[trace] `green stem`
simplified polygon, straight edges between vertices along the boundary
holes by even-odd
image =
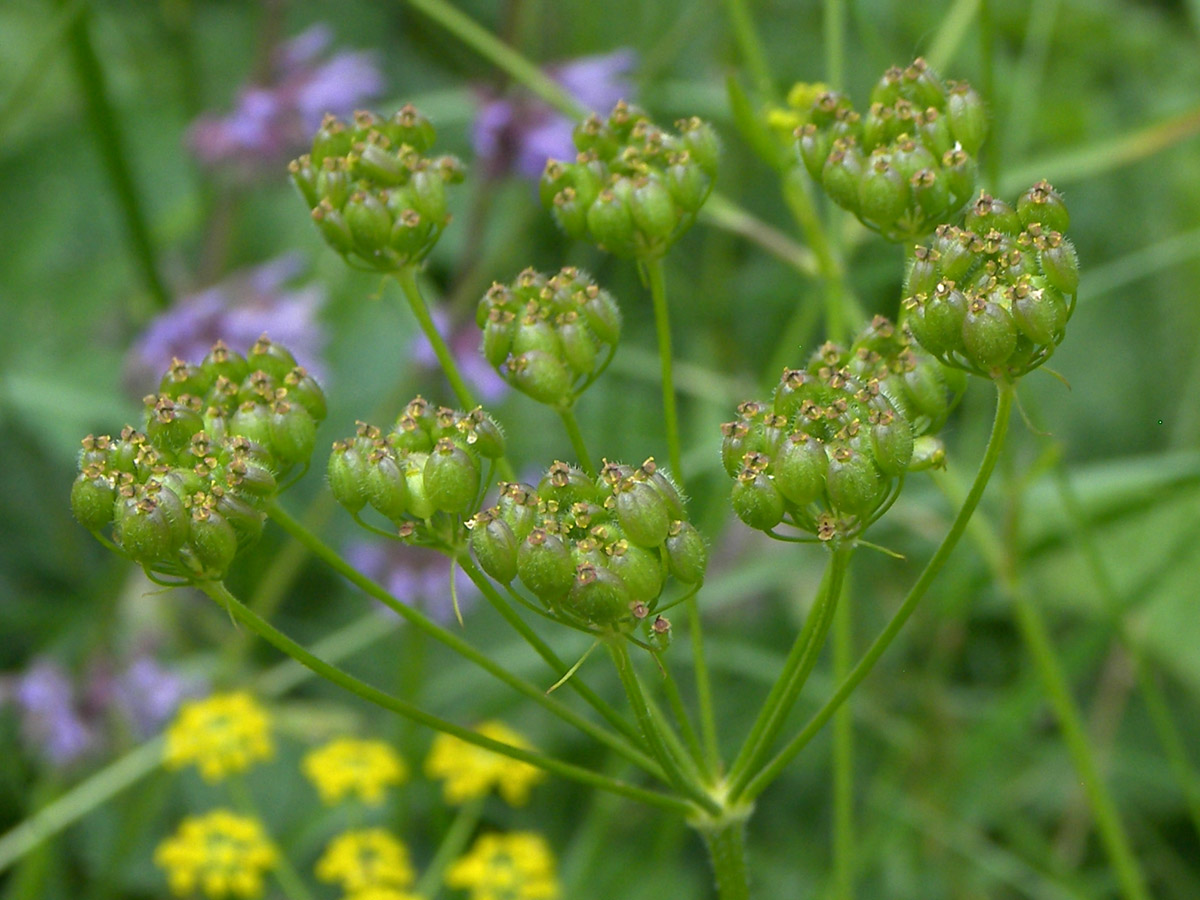
[[[843,583],[853,551],[852,544],[834,547],[819,595],[792,647],[784,665],[730,771],[729,782],[729,797],[738,799],[756,770],[770,750],[817,660],[824,645],[842,589]]]
[[[1066,678],[1049,637],[1044,620],[1036,602],[1019,581],[1011,565],[1007,565],[1006,586],[1014,606],[1018,626],[1037,668],[1050,703],[1054,710],[1074,766],[1093,812],[1097,827],[1121,886],[1122,894],[1130,900],[1150,900],[1143,873],[1132,851],[1114,802],[1101,776],[1076,704],[1070,693]]]
[[[854,895],[855,853],[856,849],[854,815],[854,723],[851,702],[847,701],[834,716],[832,761],[833,769],[833,897],[837,900],[851,900]],[[853,661],[853,642],[854,636],[851,591],[844,590],[835,613],[833,629],[833,671],[835,682],[840,683],[849,674]]]
[[[285,852],[277,853],[272,872],[284,895],[291,900],[313,900],[312,895]],[[228,779],[226,784],[235,806],[247,815],[261,822],[265,821],[258,806],[243,777],[238,776]]]
[[[539,753],[499,742],[471,729],[460,726],[431,714],[375,688],[315,655],[253,612],[233,596],[222,582],[201,582],[197,586],[231,614],[233,618],[254,631],[279,650],[333,684],[372,704],[410,719],[419,724],[450,735],[470,744],[542,769],[550,773],[596,788],[605,790],[667,810],[687,814],[694,810],[693,805],[679,798],[644,789]]]
[[[463,804],[443,837],[433,858],[425,869],[414,890],[414,895],[425,900],[433,900],[440,889],[445,871],[453,861],[462,855],[477,827],[488,795],[482,795]]]
[[[456,363],[444,340],[438,331],[418,286],[415,267],[407,266],[393,273],[404,293],[409,305],[422,331],[429,342],[448,381],[459,402],[464,410],[472,410],[478,405],[460,373]]]
[[[356,586],[401,616],[413,627],[422,631],[550,712],[612,749],[634,764],[654,774],[658,770],[652,761],[624,740],[589,721],[555,699],[546,695],[544,690],[515,676],[454,633],[436,624],[417,609],[396,599],[382,587],[356,570],[340,556],[279,506],[277,502],[272,502],[267,509],[271,518],[312,553]],[[617,715],[617,720],[628,729],[629,725]]]
[[[843,0],[824,0],[823,32],[826,60],[826,79],[830,88],[834,90],[842,90],[844,81],[844,58],[845,8]]]
[[[750,73],[757,91],[763,100],[773,100],[775,95],[773,80],[771,76],[764,48],[744,0],[725,0],[726,11],[732,31],[742,57]]]
[[[69,28],[69,41],[73,68],[83,98],[88,124],[97,141],[98,149],[123,215],[127,232],[146,287],[158,307],[164,309],[170,305],[170,296],[161,278],[157,256],[136,184],[118,117],[108,95],[104,72],[91,40],[90,31],[90,8],[86,3],[83,11],[72,19]]]
[[[661,258],[653,258],[644,262],[649,282],[653,303],[661,369],[664,419],[671,473],[682,488],[684,482],[681,461],[681,451],[675,392],[672,371],[673,356],[663,263]]]
[[[996,413],[987,447],[974,481],[946,536],[891,620],[847,678],[839,686],[828,702],[811,718],[798,735],[789,742],[772,761],[757,774],[741,794],[747,799],[752,799],[771,783],[820,730],[872,669],[903,627],[955,548],[983,494],[1003,447],[1014,398],[1014,385],[998,381]]]
[[[468,576],[493,607],[548,665],[557,678],[565,676],[570,668],[537,634],[503,598],[487,578],[468,557],[464,556],[458,561]],[[580,678],[573,676],[565,682],[611,725],[636,745],[642,742],[636,729],[616,710],[601,698]],[[641,767],[649,760],[642,756]],[[654,774],[661,775],[655,766]]]
[[[746,858],[744,817],[735,821],[725,822],[716,827],[702,827],[700,831],[705,843],[714,872],[719,900],[749,900],[749,871]]]
[[[456,37],[558,111],[571,118],[581,118],[588,112],[566,90],[518,52],[444,0],[405,0],[408,4],[440,24]]]
[[[700,726],[708,769],[714,776],[720,773],[723,766],[721,759],[710,675],[704,648],[702,623],[696,594],[692,594],[685,602],[689,626],[689,637],[692,648],[694,674],[699,712]]]
[[[589,476],[595,478],[596,472],[590,456],[576,417],[572,407],[559,407],[557,410],[567,432],[580,465]]]
[[[979,22],[981,85],[982,95],[985,103],[995,106],[997,102],[995,87],[995,39],[991,8],[991,0],[980,0],[979,11]],[[1000,122],[993,122],[993,127],[988,129],[984,144],[981,149],[989,187],[993,191],[998,191],[1000,187],[1000,160],[996,150],[996,135],[1002,126]]]
[[[708,759],[687,710],[675,679],[669,665],[660,655],[656,655],[656,661],[662,674],[664,691],[667,697],[668,703],[677,722],[683,738],[687,745],[692,759],[699,763],[707,764]],[[712,771],[710,768],[706,775],[710,775]]]
[[[647,744],[667,775],[667,780],[676,791],[691,798],[711,814],[719,814],[722,808],[691,778],[683,771],[676,758],[667,746],[662,730],[663,722],[651,712],[623,636],[618,635],[606,641],[619,677]]]

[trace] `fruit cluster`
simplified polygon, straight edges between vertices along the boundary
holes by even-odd
[[[436,137],[432,124],[409,104],[386,120],[364,111],[355,113],[352,124],[327,115],[314,138],[311,151],[288,165],[292,179],[310,208],[313,219],[327,243],[350,262],[389,273],[422,260],[434,246],[449,220],[444,185],[463,180],[462,163],[452,156],[426,157]]]
[[[829,91],[816,95],[804,124],[795,130],[799,155],[808,172],[838,205],[852,212],[863,224],[893,241],[911,241],[929,234],[936,225],[952,218],[974,195],[977,154],[984,141],[987,129],[986,111],[978,94],[967,83],[942,82],[922,58],[905,68],[890,68],[871,92],[871,104],[865,116],[855,111],[846,95]]]
[[[661,256],[693,223],[696,215],[710,193],[716,176],[719,148],[713,127],[695,117],[678,121],[676,135],[656,127],[641,110],[620,101],[606,120],[592,114],[575,129],[574,140],[579,153],[574,163],[549,159],[540,182],[540,197],[562,229],[573,239],[586,239],[619,256],[650,258]]]
[[[664,619],[651,619],[669,574],[688,586],[702,582],[708,554],[700,533],[687,521],[683,500],[673,482],[649,459],[638,467],[606,462],[596,479],[562,462],[554,462],[536,488],[526,484],[504,483],[497,506],[482,511],[472,519],[470,545],[483,571],[505,585],[517,578],[556,618],[587,631],[626,632],[644,621],[653,633],[665,631]]]
[[[620,334],[621,316],[615,300],[581,271],[570,266],[550,277],[530,269],[523,270],[511,285],[493,284],[477,307],[476,322],[483,331],[482,350],[488,360],[508,382],[537,401],[555,406],[569,407],[576,397],[601,374],[611,360]]]
[[[286,349],[261,337],[245,357],[219,342],[198,366],[175,359],[161,382],[159,394],[147,396],[144,432],[127,426],[116,439],[106,435],[85,437],[70,501],[76,518],[101,539],[109,526],[114,544],[147,570],[188,580],[222,578],[240,550],[258,538],[263,526],[265,502],[279,490],[279,480],[297,465],[306,465],[314,445],[317,425],[327,414],[323,391]]]
[[[334,443],[328,466],[328,481],[335,499],[355,517],[368,504],[397,527],[399,537],[427,544],[452,541],[461,519],[477,511],[484,483],[483,466],[504,456],[504,439],[498,426],[480,407],[468,413],[432,405],[419,396],[410,401],[389,433],[361,421],[354,436]]]
[[[988,377],[1015,378],[1043,364],[1063,339],[1066,325],[1074,309],[1079,280],[1078,261],[1073,245],[1062,234],[1069,225],[1069,215],[1060,195],[1044,180],[1031,187],[1012,207],[983,193],[969,209],[963,227],[939,226],[930,245],[918,247],[906,281],[904,305],[908,312],[908,325],[921,346],[946,364]]]
[[[738,419],[723,425],[722,462],[734,482],[731,500],[736,514],[751,527],[768,532],[783,522],[826,540],[856,537],[891,506],[904,473],[939,465],[945,454],[936,436],[962,389],[963,376],[914,351],[908,336],[882,317],[877,317],[848,349],[827,342],[802,369],[785,369],[770,403],[747,401],[738,406]]]

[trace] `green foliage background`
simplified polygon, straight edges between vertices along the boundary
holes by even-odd
[[[1053,366],[1071,386],[1040,372],[1021,383],[1021,404],[1038,432],[1015,421],[1009,452],[981,510],[984,527],[963,544],[920,611],[855,698],[857,873],[860,897],[1109,897],[1117,890],[1005,590],[984,552],[991,532],[1045,618],[1154,897],[1200,896],[1200,837],[1153,730],[1128,648],[1147,663],[1183,736],[1194,798],[1200,761],[1200,619],[1196,586],[1200,522],[1200,3],[1045,0],[992,3],[994,160],[983,171],[1007,199],[1043,176],[1066,194],[1084,273],[1078,308]],[[200,110],[225,110],[253,70],[268,24],[291,34],[327,17],[341,46],[379,51],[391,106],[412,100],[438,123],[441,147],[472,161],[468,135],[478,85],[502,83],[496,70],[405,3],[65,2],[12,1],[0,8],[0,628],[0,670],[16,669],[38,653],[80,668],[98,651],[121,651],[135,623],[158,622],[182,665],[241,685],[279,658],[253,645],[238,668],[221,668],[222,646],[247,640],[201,598],[153,592],[71,520],[67,499],[79,437],[136,419],[139,404],[121,377],[128,345],[155,311],[74,75],[65,25],[84,13],[108,84],[163,280],[176,294],[294,247],[305,251],[314,278],[327,285],[331,413],[320,440],[348,434],[356,418],[386,417],[416,391],[444,398],[445,386],[406,359],[415,325],[378,298],[379,280],[350,271],[322,245],[281,170],[268,180],[238,185],[203,175],[181,146],[183,131]],[[728,515],[717,425],[820,342],[816,314],[798,349],[776,346],[793,315],[819,305],[820,287],[742,237],[702,223],[667,259],[694,517],[714,540],[711,584],[703,593],[724,733],[743,733],[814,593],[821,569],[820,552],[761,541]],[[729,118],[724,77],[743,70],[721,3],[476,1],[457,5],[539,63],[632,46],[638,53],[637,96],[660,122],[693,113],[714,121],[726,142],[719,190],[783,233],[795,232],[772,174],[748,149]],[[628,328],[612,371],[583,399],[578,412],[594,454],[623,459],[663,458],[651,309],[631,267],[562,240],[525,182],[469,179],[426,279],[462,315],[493,279],[508,280],[523,266],[584,265],[622,301]],[[544,829],[563,860],[568,898],[709,897],[707,862],[683,823],[554,781],[521,813],[488,808],[491,821]],[[154,774],[14,863],[0,881],[6,898],[162,897],[149,850],[184,812],[208,802],[198,783]],[[822,735],[761,801],[749,835],[757,889],[761,897],[823,896],[828,886],[831,801],[829,739]],[[848,6],[847,89],[860,102],[883,69],[927,53],[944,75],[984,86],[977,0],[919,4],[861,0]],[[449,656],[396,631],[352,656],[352,670],[401,690],[419,685],[423,704],[457,722],[501,714],[554,754],[595,765],[594,750]],[[912,478],[903,500],[871,536],[908,559],[859,553],[852,577],[858,647],[878,633],[946,527],[951,507],[926,478]],[[272,530],[232,580],[242,594],[278,587],[276,622],[309,643],[366,613],[367,602]],[[825,76],[820,3],[767,0],[751,3],[778,89]],[[280,773],[314,735],[369,724],[418,758],[429,738],[307,681],[278,701],[290,739]],[[53,774],[20,748],[8,714],[0,731],[0,828],[12,827],[100,765]],[[850,281],[867,309],[894,314],[900,293],[901,249],[851,231]],[[262,785],[276,827],[301,861],[316,853],[322,816],[296,775]],[[498,407],[517,461],[541,467],[570,449],[549,413],[513,396]],[[992,400],[974,384],[949,430],[951,475],[965,483],[983,447]],[[430,785],[414,783],[391,815],[421,860],[449,821]],[[468,618],[468,636],[535,681],[546,674],[489,612]],[[317,471],[288,496],[290,509],[310,508],[332,544],[351,538],[354,527],[324,501]],[[795,715],[811,713],[833,687],[823,664]],[[549,632],[565,657],[583,649],[578,635]],[[597,664],[583,672],[614,696],[616,682]]]

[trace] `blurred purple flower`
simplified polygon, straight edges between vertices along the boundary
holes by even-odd
[[[54,767],[66,767],[99,748],[99,737],[91,725],[85,721],[73,684],[61,666],[50,660],[42,658],[34,661],[24,673],[12,677],[9,687],[10,696],[19,713],[22,738],[34,751],[42,754]]]
[[[539,179],[548,158],[573,160],[576,154],[572,134],[575,122],[557,112],[542,101],[524,92],[507,96],[484,96],[474,123],[472,137],[474,150],[486,173],[493,176],[514,172],[532,179]],[[637,62],[636,54],[627,48],[606,55],[583,57],[570,62],[547,67],[545,71],[583,106],[594,112],[605,113],[619,100],[630,95],[633,88],[627,78]]]
[[[430,311],[436,327],[446,341],[463,377],[473,389],[479,401],[486,404],[498,401],[507,394],[509,387],[481,354],[482,333],[472,318],[464,321],[456,331],[449,333],[449,318],[441,308],[432,307]],[[440,365],[431,345],[422,333],[413,339],[410,350],[411,358],[418,364],[427,368],[440,371]]]
[[[346,559],[357,569],[383,586],[397,599],[422,610],[438,623],[447,624],[455,620],[450,590],[451,561],[444,555],[431,549],[392,542],[353,541],[345,550]],[[478,591],[470,580],[460,570],[455,579],[460,611],[465,615],[478,599]]]
[[[172,715],[183,699],[201,694],[207,689],[200,681],[185,678],[148,656],[139,656],[118,671],[106,661],[91,666],[78,686],[62,666],[49,658],[36,658],[23,672],[5,677],[0,698],[12,703],[18,715],[22,738],[31,751],[41,756],[54,767],[63,768],[102,750],[107,742],[106,726],[113,713],[141,739],[155,734]]]
[[[319,23],[279,46],[274,56],[270,84],[246,86],[239,94],[232,112],[227,115],[206,114],[198,118],[189,129],[187,140],[190,150],[205,165],[239,164],[248,170],[275,162],[305,144],[327,111],[345,117],[368,98],[380,93],[384,84],[373,54],[366,52],[338,52],[323,61],[319,59],[331,41],[331,30]]]
[[[157,317],[136,341],[127,360],[127,382],[140,390],[157,386],[157,380],[175,357],[191,363],[199,363],[219,338],[232,348],[244,354],[263,333],[292,351],[298,362],[316,375],[321,375],[320,356],[326,337],[316,315],[326,299],[323,288],[313,285],[296,288],[285,287],[303,269],[303,258],[298,254],[286,254],[259,266],[238,272],[222,283],[178,300],[171,308]]]

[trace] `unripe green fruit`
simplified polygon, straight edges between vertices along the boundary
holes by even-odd
[[[287,389],[287,400],[296,402],[306,410],[315,422],[321,422],[327,417],[328,408],[324,392],[315,379],[311,377],[303,367],[297,366],[284,377],[284,384]]]
[[[835,143],[834,148],[829,155],[822,170],[821,181],[824,188],[834,202],[842,207],[856,212],[859,208],[860,185],[864,172],[865,165],[861,153],[855,144],[844,144],[840,147]]]
[[[462,516],[470,511],[479,490],[481,475],[478,465],[473,457],[448,438],[442,438],[437,444],[425,464],[424,477],[426,491],[436,510]]]
[[[900,173],[885,158],[877,157],[870,161],[860,181],[858,213],[865,219],[884,227],[891,225],[903,214],[908,205],[910,197],[909,186]]]
[[[502,366],[511,352],[514,330],[514,318],[511,312],[494,308],[489,313],[486,321],[483,326],[482,351],[488,362],[495,367]]]
[[[159,393],[176,400],[183,395],[202,397],[209,391],[215,376],[201,367],[189,364],[176,358],[160,382]]]
[[[379,183],[386,186],[398,186],[406,181],[409,173],[398,158],[377,141],[369,140],[356,145],[355,152],[348,157],[351,161],[352,172],[358,178]]]
[[[923,324],[924,335],[918,333],[915,319],[910,323],[917,338],[931,353],[938,355],[961,350],[963,346],[963,329],[967,308],[965,295],[945,282],[941,282],[924,306],[920,320]]]
[[[388,244],[393,251],[411,260],[420,259],[432,246],[431,238],[434,237],[434,222],[414,210],[406,209],[397,216],[390,232]]]
[[[153,408],[148,411],[146,434],[156,448],[170,452],[177,452],[183,450],[190,445],[193,435],[203,428],[203,420],[200,414],[185,404],[189,395],[183,395],[177,402],[166,396],[160,394]]]
[[[552,201],[551,210],[554,219],[567,236],[574,240],[579,240],[587,237],[588,227],[587,214],[590,206],[584,205],[573,188],[567,187],[555,195]]]
[[[509,484],[502,492],[497,504],[500,516],[508,525],[518,541],[524,541],[536,525],[537,513],[537,503],[534,489],[528,485],[518,484]]]
[[[307,155],[289,163],[288,170],[292,181],[301,194],[308,208],[311,209],[317,205],[320,199],[320,195],[317,188],[317,171],[312,164],[311,157]]]
[[[606,189],[599,194],[596,200],[587,211],[587,225],[593,239],[614,253],[626,253],[632,246],[634,231],[634,220],[628,207],[612,189]]]
[[[277,381],[283,381],[290,372],[297,367],[297,361],[290,351],[283,345],[273,342],[264,334],[251,347],[246,357],[248,372],[261,371]]]
[[[975,258],[962,239],[962,233],[956,229],[940,228],[934,242],[934,248],[938,254],[939,269],[944,280],[958,284],[962,283],[976,262]]]
[[[369,495],[368,488],[369,465],[359,449],[351,444],[340,442],[335,444],[327,466],[327,476],[331,492],[338,503],[352,513],[357,513],[367,504]]]
[[[512,358],[509,366],[511,378],[516,387],[537,401],[552,406],[566,403],[570,395],[573,379],[563,362],[555,356],[543,351],[534,350]]]
[[[553,606],[571,590],[575,574],[575,566],[570,552],[560,538],[541,529],[533,529],[518,549],[517,568],[518,576],[525,587],[547,604]]]
[[[917,206],[932,224],[943,217],[950,202],[950,191],[948,179],[939,176],[933,168],[918,170],[909,180],[911,195]],[[928,230],[928,224],[924,230]]]
[[[215,510],[232,526],[237,537],[239,548],[244,548],[255,542],[261,535],[264,525],[265,516],[247,501],[228,492],[217,497]]]
[[[408,482],[406,475],[406,464],[403,459],[397,460],[383,451],[377,450],[371,453],[367,460],[363,484],[367,498],[374,509],[393,522],[399,522],[409,510]]]
[[[315,136],[312,143],[311,157],[313,165],[320,166],[324,159],[328,157],[343,157],[350,151],[353,140],[352,136],[343,122],[332,116],[326,116]]]
[[[1051,235],[1048,245],[1040,254],[1040,262],[1043,274],[1048,282],[1064,295],[1075,295],[1078,289],[1079,279],[1079,266],[1075,248],[1069,240]]]
[[[630,606],[634,599],[629,588],[617,574],[606,568],[585,563],[579,566],[573,576],[566,604],[579,617],[590,623],[610,627],[629,614]]]
[[[658,548],[666,539],[672,517],[670,509],[662,494],[648,483],[636,481],[627,481],[617,486],[615,497],[616,517],[630,542],[641,547]]]
[[[804,506],[821,498],[824,492],[828,460],[824,447],[820,441],[802,432],[796,432],[783,441],[772,464],[773,481],[780,494],[788,501],[798,506]]]
[[[424,470],[429,458],[429,454],[421,453],[411,453],[399,462],[404,473],[408,497],[408,513],[416,518],[423,520],[428,519],[434,515],[436,508],[427,491],[424,475]]]
[[[617,574],[628,588],[632,600],[649,603],[661,594],[666,574],[659,551],[636,546],[620,540],[614,547],[608,563],[610,570]]]
[[[686,515],[685,504],[678,488],[668,475],[657,468],[652,459],[642,465],[643,474],[649,469],[648,482],[659,494],[666,501],[668,512],[672,519],[684,519]]]
[[[587,326],[577,319],[565,322],[559,327],[558,332],[565,361],[576,375],[589,375],[595,370],[598,356],[598,347]]]
[[[630,198],[629,207],[635,226],[648,244],[655,245],[668,239],[677,226],[677,218],[674,201],[666,187],[661,181],[653,178],[647,180],[642,184],[635,185]]]
[[[289,466],[305,462],[309,459],[315,446],[316,434],[316,423],[303,406],[283,400],[276,403],[269,420],[269,446],[273,454],[285,468]]]
[[[554,327],[545,318],[528,315],[521,319],[514,332],[512,351],[513,355],[519,355],[532,351],[539,351],[558,357],[563,353],[561,341]]]
[[[1015,211],[1008,204],[985,193],[981,194],[968,210],[965,219],[965,226],[984,238],[993,230],[1005,235],[1014,236],[1020,233],[1022,229],[1021,223]]]
[[[953,148],[955,141],[950,129],[948,118],[933,107],[926,109],[918,126],[918,132],[922,143],[940,160],[946,152]]]
[[[885,411],[872,423],[870,434],[875,463],[885,475],[897,476],[907,469],[912,458],[914,447],[914,439],[911,426],[906,419],[890,411]]]
[[[612,345],[618,343],[621,326],[621,318],[619,309],[614,298],[607,291],[597,290],[593,293],[589,293],[582,309],[588,325],[602,342]]]
[[[378,125],[379,129],[390,138],[395,145],[405,144],[411,147],[418,153],[425,153],[432,147],[436,137],[436,131],[430,120],[410,104],[406,104],[388,120]]]
[[[503,432],[498,423],[480,408],[470,414],[472,418],[472,428],[468,436],[468,443],[477,454],[486,459],[498,459],[505,454],[505,440]]]
[[[914,442],[913,454],[908,467],[908,471],[916,472],[945,467],[946,453],[944,444],[941,439],[931,435],[924,435],[917,438]]]
[[[240,383],[249,373],[249,366],[245,358],[241,354],[225,345],[223,341],[217,341],[201,363],[201,368],[208,372],[213,382],[218,378],[222,376],[234,383]]]
[[[1023,225],[1027,228],[1035,223],[1040,224],[1043,232],[1057,231],[1067,232],[1070,222],[1069,213],[1061,195],[1047,182],[1043,180],[1033,186],[1017,200],[1017,212]]]
[[[330,247],[339,253],[344,254],[352,252],[355,248],[355,241],[341,212],[333,207],[328,200],[323,200],[312,211],[311,217]]]
[[[969,201],[973,194],[977,175],[977,164],[975,158],[958,147],[946,152],[942,158],[942,175],[946,180],[950,196],[950,209],[957,210]]]
[[[736,478],[731,495],[731,504],[735,512],[742,521],[751,528],[767,531],[781,522],[784,511],[784,499],[769,477],[764,473],[754,473],[745,471]]]
[[[192,512],[190,527],[190,543],[193,554],[206,572],[219,578],[228,570],[238,551],[238,538],[232,526],[218,513],[203,507],[196,507]]]
[[[721,426],[724,437],[721,448],[722,463],[727,475],[735,478],[744,467],[744,455],[752,449],[747,440],[750,435],[748,426],[741,422],[729,422]]]
[[[229,464],[228,469],[232,483],[240,490],[257,497],[269,497],[277,491],[278,483],[269,468],[252,459],[236,459]],[[176,493],[182,496],[190,495],[202,489],[201,485],[188,480],[182,494],[178,489]],[[181,470],[175,470],[168,478]],[[187,472],[191,475],[195,478],[195,473]]]
[[[70,499],[73,515],[87,529],[94,532],[103,528],[113,520],[116,491],[111,481],[103,476],[90,477],[86,474],[80,474],[72,485]]]
[[[596,504],[599,500],[599,493],[595,483],[582,471],[561,461],[555,461],[537,486],[537,495],[544,500],[552,500],[558,504],[560,509],[566,510],[576,503]]]
[[[840,513],[860,517],[870,514],[887,495],[887,479],[868,455],[843,445],[832,450],[829,454],[829,466],[826,478],[826,487],[831,506]]]
[[[681,154],[681,158],[667,168],[666,175],[666,186],[673,201],[686,213],[695,213],[700,209],[711,192],[713,183],[711,178],[685,154]]]
[[[957,83],[949,92],[946,102],[946,109],[951,131],[968,155],[976,156],[985,141],[988,126],[986,109],[978,93],[966,83]]]
[[[391,235],[393,223],[391,214],[375,195],[359,190],[348,199],[343,210],[343,216],[353,238],[356,249],[369,258],[388,246]]]
[[[917,247],[911,264],[908,269],[905,281],[905,297],[912,297],[920,294],[931,295],[937,286],[940,279],[938,265],[939,256],[936,252],[924,247]]]
[[[1017,331],[1011,315],[999,304],[979,297],[969,305],[963,328],[964,349],[969,359],[982,369],[990,369],[1004,364],[1012,354],[1016,346]]]
[[[316,177],[316,186],[320,199],[315,207],[327,206],[336,210],[342,210],[353,191],[353,182],[343,161],[336,162],[332,160],[322,166]]]
[[[413,196],[414,207],[421,217],[434,225],[444,223],[448,217],[445,184],[441,177],[436,171],[429,168],[423,168],[413,173],[409,186]]]
[[[704,579],[708,555],[706,543],[699,531],[687,521],[679,520],[671,524],[666,542],[667,560],[670,573],[679,580],[689,584],[699,583]]]
[[[168,561],[183,543],[177,539],[177,533],[158,501],[154,498],[144,497],[140,499],[128,499],[119,505],[116,517],[116,533],[122,548],[136,561],[143,564]]]
[[[504,520],[487,513],[481,513],[474,521],[471,531],[470,546],[480,566],[490,577],[503,584],[509,584],[517,575],[518,541],[512,530]]]
[[[943,373],[947,369],[936,363],[923,361],[903,374],[902,380],[905,399],[913,412],[918,415],[924,415],[935,421],[941,421],[948,411],[947,387]]]
[[[1068,312],[1068,307],[1062,295],[1052,287],[1032,288],[1026,285],[1018,285],[1013,291],[1012,314],[1018,328],[1034,342],[1041,345],[1052,345],[1056,342],[1066,324]]]
[[[805,169],[813,180],[821,182],[823,169],[831,148],[832,139],[828,132],[819,130],[815,124],[809,123],[801,127],[797,145],[799,154]]]

